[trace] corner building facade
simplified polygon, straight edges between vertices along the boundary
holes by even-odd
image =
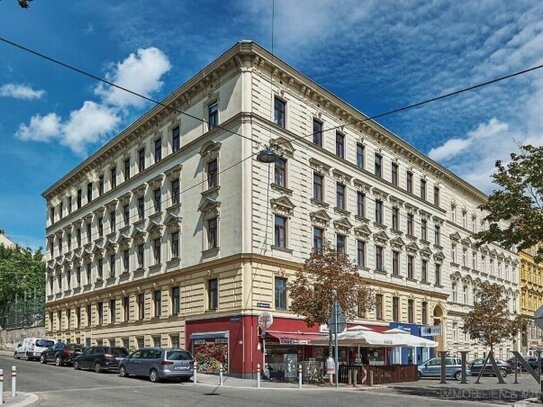
[[[302,318],[290,313],[287,284],[314,248],[320,248],[325,238],[355,260],[378,296],[376,310],[360,314],[357,321],[380,331],[403,323],[412,327],[441,326],[438,349],[484,351],[463,336],[453,336],[455,319],[469,308],[470,301],[460,305],[451,300],[451,282],[461,279],[473,288],[485,278],[500,281],[516,296],[515,254],[496,247],[485,248],[493,257],[509,265],[507,277],[483,273],[478,264],[458,265],[452,258],[451,241],[469,249],[471,230],[451,218],[452,204],[481,220],[475,208],[486,199],[485,195],[433,161],[253,42],[241,41],[166,98],[163,103],[206,121],[202,122],[157,105],[43,193],[47,201],[47,273],[46,334],[55,338],[85,344],[114,344],[133,349],[143,346],[179,346],[214,357],[207,361],[206,370],[214,371],[218,359],[232,375],[251,376],[263,359],[263,346],[256,320],[264,310],[272,313],[275,322],[270,329],[282,344],[307,344],[294,334],[315,333],[319,327],[307,328]],[[274,148],[282,158],[273,164],[263,164],[254,158],[266,144]]]

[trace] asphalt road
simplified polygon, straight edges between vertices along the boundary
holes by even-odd
[[[133,407],[146,406],[235,407],[286,407],[381,406],[385,407],[404,406],[458,406],[458,400],[440,400],[435,394],[431,396],[411,393],[407,391],[380,391],[382,392],[323,389],[314,390],[282,389],[249,389],[221,387],[188,383],[160,383],[154,384],[145,379],[131,378],[120,378],[114,373],[104,373],[98,374],[88,371],[77,371],[70,367],[57,367],[53,365],[42,365],[37,362],[15,360],[11,357],[0,355],[0,366],[7,374],[14,363],[17,367],[17,387],[19,391],[35,393],[39,396],[39,401],[33,404],[39,406],[128,406]],[[484,403],[462,401],[462,405],[487,406],[492,405],[488,401]],[[10,391],[10,377],[6,376],[4,391]]]

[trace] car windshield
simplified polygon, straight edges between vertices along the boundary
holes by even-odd
[[[108,352],[116,356],[122,356],[124,357],[128,355],[128,351],[124,348],[114,347],[112,347],[106,350],[110,351]]]
[[[188,352],[184,351],[169,351],[171,352],[167,352],[166,359],[169,360],[192,360],[192,356]]]
[[[36,346],[41,347],[50,347],[54,345],[54,341],[50,340],[48,340],[38,339],[36,342]]]

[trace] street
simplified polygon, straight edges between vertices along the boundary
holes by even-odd
[[[98,374],[86,371],[77,371],[70,367],[57,367],[53,365],[42,365],[37,362],[15,360],[8,356],[0,355],[0,366],[7,373],[13,364],[17,366],[18,391],[36,394],[40,400],[33,405],[45,406],[185,406],[229,406],[252,407],[257,403],[268,407],[303,406],[323,407],[353,405],[384,406],[405,406],[409,405],[426,406],[458,406],[460,398],[463,405],[486,406],[497,404],[506,405],[517,400],[522,395],[530,395],[538,389],[536,383],[524,376],[519,385],[512,385],[513,380],[512,376],[507,378],[508,385],[504,386],[502,394],[509,397],[504,400],[498,400],[500,395],[494,389],[499,389],[494,378],[484,378],[482,385],[473,385],[474,378],[470,380],[471,384],[463,387],[453,380],[445,387],[437,385],[436,380],[424,380],[418,383],[394,385],[384,389],[366,390],[316,388],[252,389],[253,381],[227,380],[225,386],[220,387],[210,384],[175,383],[177,382],[152,384],[147,379],[129,378],[120,378],[114,373]],[[10,377],[6,376],[4,391],[10,391]],[[245,387],[234,387],[234,383],[244,383]],[[483,395],[489,396],[484,400],[480,400]]]

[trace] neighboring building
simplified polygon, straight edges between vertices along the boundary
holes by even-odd
[[[320,249],[325,238],[358,262],[361,274],[371,280],[377,294],[377,307],[355,321],[381,331],[403,323],[414,335],[430,324],[443,326],[439,349],[469,349],[481,355],[483,348],[452,334],[461,327],[453,324],[469,307],[451,302],[451,276],[465,280],[471,291],[479,279],[501,282],[516,296],[515,254],[492,246],[484,249],[487,257],[507,268],[502,275],[476,265],[459,264],[451,258],[451,241],[467,247],[472,229],[451,219],[451,204],[483,219],[475,208],[486,199],[485,195],[306,77],[253,42],[244,41],[235,45],[162,102],[207,121],[209,125],[157,105],[43,193],[48,202],[46,331],[49,336],[70,341],[123,345],[132,349],[142,346],[184,346],[196,352],[204,349],[221,360],[232,374],[252,375],[264,355],[256,319],[264,311],[271,311],[275,320],[266,337],[267,355],[278,360],[299,353],[297,348],[320,327],[307,328],[302,318],[289,313],[288,282],[314,249]],[[264,145],[271,145],[283,157],[274,164],[263,164],[254,158]],[[304,356],[322,358],[320,351],[306,348]],[[429,354],[410,355],[415,363]]]
[[[0,245],[2,245],[9,248],[11,247],[15,247],[16,245],[16,243],[9,239],[6,235],[4,230],[2,229],[0,229]]]
[[[534,314],[537,309],[543,305],[543,265],[535,263],[534,258],[536,251],[536,247],[531,249],[522,251],[518,253],[518,257],[520,264],[520,299],[521,315],[525,317],[528,322],[526,330],[521,336],[521,350],[524,355],[534,355],[534,350],[543,348],[542,330],[535,325],[534,320]]]

